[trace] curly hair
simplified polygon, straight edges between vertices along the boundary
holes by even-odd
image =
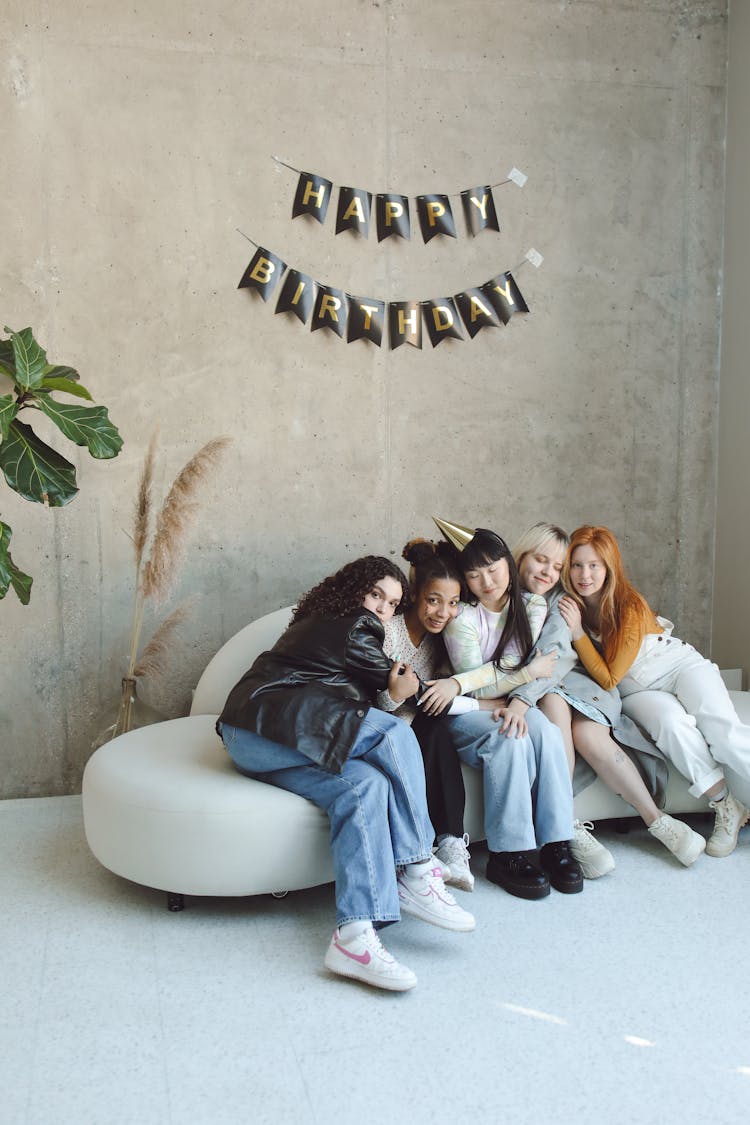
[[[300,598],[292,617],[292,624],[308,617],[344,617],[356,612],[362,605],[363,599],[378,581],[386,577],[394,578],[402,586],[402,597],[398,610],[402,607],[404,595],[408,588],[406,577],[398,566],[385,557],[368,555],[348,563],[335,573],[325,578]]]
[[[409,581],[405,608],[409,608],[427,583],[436,580],[454,580],[462,587],[463,576],[458,565],[456,551],[449,543],[441,541],[435,542],[421,538],[416,538],[407,542],[402,551],[402,557],[410,564]]]

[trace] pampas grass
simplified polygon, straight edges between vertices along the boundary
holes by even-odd
[[[180,625],[188,615],[195,599],[191,598],[177,607],[161,623],[141,652],[140,642],[147,603],[160,606],[169,598],[180,576],[180,567],[191,531],[201,506],[200,491],[232,440],[228,437],[216,437],[207,442],[181,469],[171,486],[158,512],[154,513],[153,484],[158,434],[156,429],[150,440],[139,481],[134,514],[133,540],[136,570],[136,579],[127,672],[122,681],[122,693],[117,721],[112,729],[112,737],[123,733],[132,727],[132,709],[136,695],[136,681],[142,677],[158,677],[163,674],[171,642]]]

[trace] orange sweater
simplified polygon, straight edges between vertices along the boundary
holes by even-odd
[[[615,653],[612,660],[609,664],[594,645],[590,637],[585,633],[581,638],[572,642],[575,649],[588,674],[602,687],[608,690],[616,686],[629,671],[637,656],[644,637],[648,634],[660,634],[664,631],[651,610],[644,629],[632,611],[624,616],[624,620],[620,628]]]

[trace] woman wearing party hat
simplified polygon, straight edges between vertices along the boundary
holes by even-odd
[[[485,830],[490,851],[486,877],[518,897],[537,900],[549,894],[550,885],[562,893],[579,893],[584,885],[581,870],[571,853],[569,843],[573,835],[573,798],[570,776],[561,731],[534,708],[526,716],[502,705],[493,712],[477,711],[447,719],[458,754],[464,762],[483,771]],[[460,612],[444,629],[445,644],[455,674],[428,687],[420,703],[426,714],[442,710],[457,694],[499,695],[499,685],[510,670],[526,667],[547,612],[546,600],[537,594],[522,594],[513,556],[504,540],[492,530],[470,528],[433,517],[440,531],[454,547],[466,589]],[[532,855],[540,848],[538,862]]]

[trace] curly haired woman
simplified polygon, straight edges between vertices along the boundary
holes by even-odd
[[[352,562],[302,596],[290,626],[271,650],[262,654],[232,690],[216,726],[229,753],[240,772],[306,797],[327,813],[330,823],[336,890],[337,925],[325,956],[326,967],[333,972],[387,990],[404,991],[416,985],[416,975],[386,952],[376,930],[399,920],[402,911],[449,930],[473,931],[474,917],[460,908],[445,887],[431,850],[434,832],[427,813],[423,765],[419,748],[409,726],[372,706],[377,692],[388,686],[393,698],[409,698],[419,687],[415,675],[391,664],[383,652],[384,626],[400,605],[407,580],[389,559],[369,556]]]

